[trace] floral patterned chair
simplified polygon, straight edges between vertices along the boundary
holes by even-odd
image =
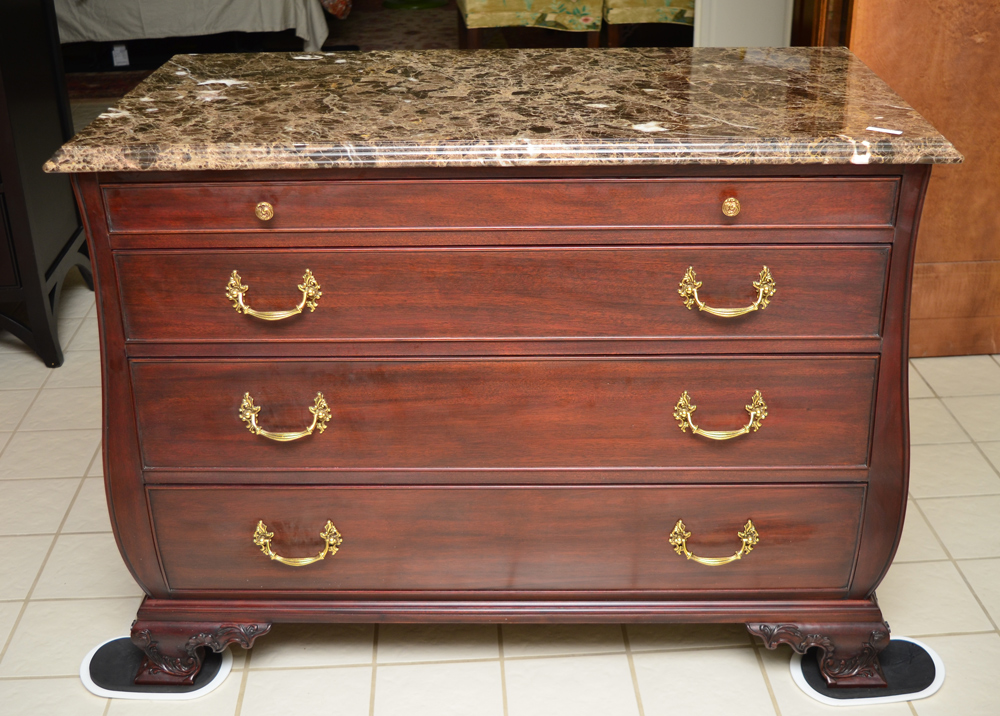
[[[612,48],[620,45],[619,26],[623,24],[667,23],[694,25],[694,14],[695,0],[603,0],[603,20],[607,24],[608,44]]]
[[[460,47],[474,49],[482,46],[482,28],[524,26],[588,33],[588,46],[599,47],[603,0],[457,0],[459,15],[459,33]]]

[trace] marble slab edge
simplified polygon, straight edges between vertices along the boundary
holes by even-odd
[[[433,145],[414,144],[261,146],[255,145],[169,146],[131,146],[119,148],[90,148],[78,154],[68,147],[44,164],[46,173],[73,173],[103,171],[152,171],[443,167],[462,167],[684,165],[880,164],[961,163],[963,158],[948,141],[917,144],[909,139],[903,147],[897,147],[891,140],[861,141],[850,139],[820,140],[809,144],[779,139],[763,142],[756,138],[752,143],[735,139],[722,142],[693,143],[689,138],[681,141],[570,143],[519,142],[515,143],[437,143]]]

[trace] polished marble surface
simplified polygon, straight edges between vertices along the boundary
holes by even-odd
[[[80,133],[45,166],[49,172],[214,170],[445,166],[522,166],[531,165],[953,163],[963,158],[948,141],[845,48],[670,48],[589,50],[567,49],[458,51],[453,50],[211,55],[178,55]]]

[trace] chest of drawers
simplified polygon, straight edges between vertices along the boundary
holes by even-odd
[[[442,166],[231,166],[133,166],[123,153],[88,172],[72,164],[72,144],[50,166],[73,171],[98,273],[105,382],[105,471],[114,528],[125,561],[147,594],[131,633],[148,656],[137,680],[165,684],[192,680],[205,648],[248,647],[275,622],[362,621],[636,621],[743,622],[770,647],[817,648],[827,682],[842,686],[884,684],[876,656],[890,636],[873,595],[898,543],[907,495],[906,316],[915,230],[930,169],[925,164],[732,162],[711,166],[657,162],[439,162]],[[939,137],[936,154],[919,160],[956,161],[958,154]],[[124,104],[154,98],[159,73]],[[421,55],[384,56],[418,66]],[[659,58],[623,51],[608,58]],[[862,72],[843,50],[837,60]]]

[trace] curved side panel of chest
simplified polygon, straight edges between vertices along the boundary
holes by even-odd
[[[856,568],[850,592],[852,598],[870,597],[887,572],[897,549],[902,531],[908,490],[909,466],[908,358],[909,308],[916,238],[921,210],[931,170],[929,164],[904,167],[903,172],[883,320],[883,343],[879,368],[870,463],[869,483]]]
[[[74,187],[84,224],[94,272],[102,362],[103,434],[102,455],[106,492],[114,535],[125,564],[139,585],[151,596],[166,596],[167,588],[156,553],[152,525],[142,484],[142,469],[137,431],[132,407],[134,403],[128,369],[117,279],[108,237],[106,217],[97,176],[92,174],[74,175]]]

